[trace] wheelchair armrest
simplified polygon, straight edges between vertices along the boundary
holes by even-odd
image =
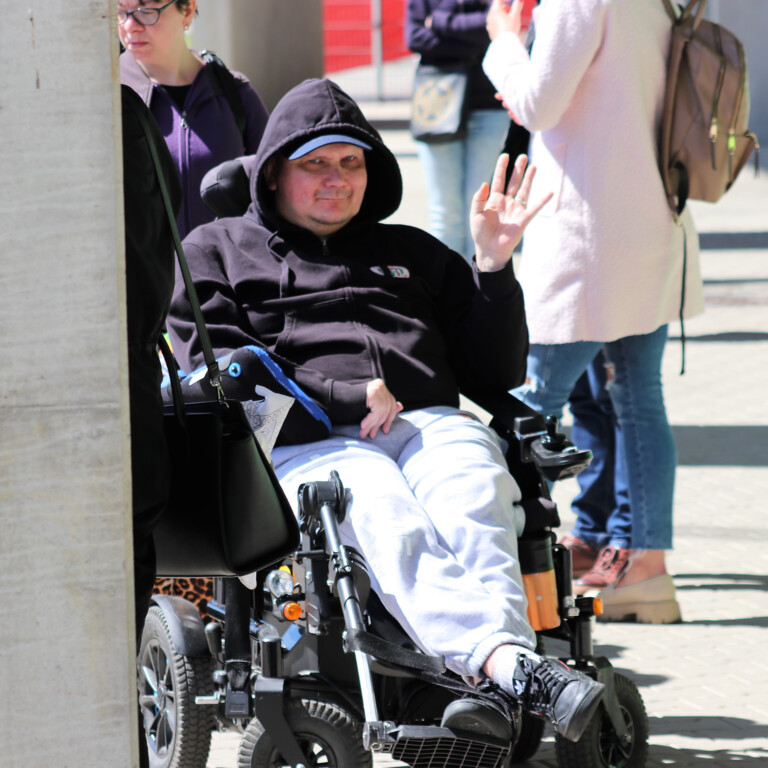
[[[542,471],[546,478],[552,482],[577,476],[592,462],[592,452],[588,450],[580,450],[569,441],[565,440],[556,447],[549,447],[546,436],[534,439],[530,444],[529,450],[530,454],[530,460]]]
[[[487,411],[492,414],[491,427],[510,444],[510,450],[516,443],[519,447],[519,461],[523,463],[533,463],[550,482],[576,476],[592,462],[592,452],[587,450],[580,450],[557,431],[557,419],[551,416],[545,417],[508,392],[500,393],[481,393],[467,396]]]
[[[467,397],[492,415],[491,427],[500,434],[504,432],[514,432],[521,436],[544,433],[546,429],[546,425],[544,417],[522,401],[507,392],[500,393],[478,393],[466,394]]]

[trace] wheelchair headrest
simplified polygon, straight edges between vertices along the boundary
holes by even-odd
[[[249,155],[226,161],[208,171],[203,178],[200,190],[203,201],[206,205],[217,218],[241,216],[245,213],[251,202],[249,173],[255,156]]]

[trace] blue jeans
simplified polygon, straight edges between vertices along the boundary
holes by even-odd
[[[604,354],[601,350],[578,380],[570,396],[569,405],[573,419],[572,440],[579,448],[592,450],[593,461],[577,478],[580,490],[571,503],[571,509],[578,517],[571,533],[597,550],[608,545],[621,548],[629,548],[631,544],[631,519],[623,441],[608,390],[609,382]]]
[[[529,354],[526,383],[512,392],[540,413],[562,416],[562,410],[579,378],[602,348],[607,362],[614,367],[615,377],[608,390],[623,436],[632,520],[631,549],[669,550],[672,545],[672,509],[677,456],[673,435],[667,419],[661,380],[661,362],[667,338],[667,325],[649,334],[626,337],[610,342],[576,342],[553,345],[532,344]]]
[[[463,140],[432,144],[418,141],[418,152],[427,185],[431,234],[462,255],[469,261],[474,254],[474,246],[469,227],[469,218],[472,198],[483,182],[490,182],[509,126],[510,118],[504,109],[470,111],[468,119],[467,136]]]

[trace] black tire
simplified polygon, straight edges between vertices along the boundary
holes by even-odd
[[[361,725],[338,706],[324,701],[302,699],[288,701],[286,711],[286,719],[308,761],[306,768],[372,768],[372,753],[363,747]],[[272,739],[255,717],[246,728],[238,753],[237,768],[283,768],[288,765],[277,750]]]
[[[559,768],[644,768],[647,762],[649,729],[647,716],[642,698],[634,683],[622,674],[615,674],[614,679],[619,706],[629,730],[631,741],[627,746],[620,744],[605,709],[601,706],[589,724],[578,742],[571,742],[558,734],[555,739],[555,747]]]
[[[206,764],[210,748],[211,734],[216,724],[212,706],[195,704],[195,696],[212,693],[213,687],[212,676],[214,665],[212,657],[186,657],[177,651],[173,643],[168,623],[161,608],[154,606],[149,610],[144,626],[139,654],[138,681],[140,716],[144,726],[151,768],[199,768]]]
[[[510,754],[509,763],[511,765],[522,763],[530,759],[538,751],[543,737],[546,724],[546,721],[523,710],[519,721],[520,725],[520,735]]]

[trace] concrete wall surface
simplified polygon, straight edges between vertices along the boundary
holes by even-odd
[[[198,0],[199,14],[192,27],[191,45],[198,50],[208,48],[216,52],[228,66],[245,74],[270,110],[291,87],[310,77],[323,77],[323,17],[321,0],[257,0]]]
[[[0,764],[5,768],[119,768],[137,765],[130,497],[130,467],[125,330],[122,201],[117,43],[113,0],[70,0],[66,2],[1,0],[0,39],[0,344],[5,362],[0,391],[0,675]]]

